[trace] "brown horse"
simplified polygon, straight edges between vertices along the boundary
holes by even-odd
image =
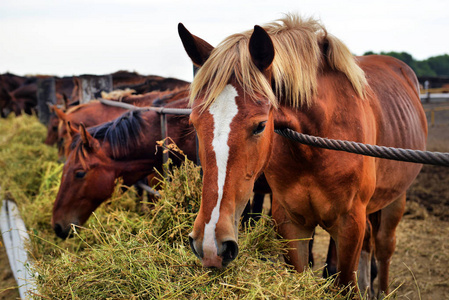
[[[256,178],[263,171],[273,193],[273,215],[279,233],[291,242],[286,260],[298,271],[304,271],[308,262],[308,240],[317,224],[329,232],[336,243],[339,275],[338,282],[342,284],[355,283],[357,268],[364,238],[367,215],[381,211],[379,224],[374,224],[375,254],[379,264],[380,291],[388,292],[388,275],[389,263],[395,247],[395,229],[404,212],[406,190],[419,172],[421,165],[387,160],[310,147],[293,142],[274,133],[274,128],[288,128],[311,135],[403,148],[424,149],[427,135],[426,119],[420,102],[417,78],[408,66],[394,58],[379,56],[354,57],[341,41],[328,33],[320,23],[312,19],[301,20],[298,16],[288,15],[283,19],[227,38],[216,48],[188,32],[181,23],[178,28],[183,45],[194,64],[200,68],[191,86],[192,113],[191,118],[199,138],[199,153],[204,173],[202,202],[190,239],[192,249],[205,267],[225,267],[238,255],[237,220],[240,216]]]
[[[73,129],[69,128],[68,123],[74,128],[78,128],[79,124],[83,123],[85,127],[89,127],[113,120],[128,110],[124,108],[106,105],[97,101],[92,101],[89,103],[76,106],[65,112],[52,105],[52,107],[60,121],[58,127],[52,126],[48,126],[47,131],[47,137],[53,141],[55,134],[55,128],[57,131],[56,138],[59,151],[59,160],[67,156],[70,150],[69,146],[71,142],[71,131],[73,134]],[[154,104],[161,106],[180,99],[187,96],[189,90],[184,89],[180,90],[163,92],[155,91],[141,95],[133,95],[129,97],[125,97],[122,101],[140,107],[150,106]]]
[[[124,114],[115,120],[86,130],[84,126],[80,126],[80,134],[75,136],[71,145],[71,149],[64,166],[61,182],[53,210],[52,225],[57,235],[62,238],[66,238],[70,230],[70,224],[82,225],[100,204],[111,196],[117,178],[123,178],[124,184],[131,185],[150,174],[157,168],[161,171],[162,163],[162,151],[155,152],[156,142],[162,139],[160,127],[160,115],[153,111],[131,111]],[[189,159],[194,160],[196,156],[196,146],[193,127],[189,123],[189,116],[167,115],[168,131],[167,135],[182,149]],[[171,103],[166,106],[172,108],[187,108],[188,98]],[[172,156],[174,163],[178,164],[182,161]]]

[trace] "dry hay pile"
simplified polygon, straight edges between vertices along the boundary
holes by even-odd
[[[119,184],[112,198],[102,205],[82,228],[74,228],[74,237],[65,241],[56,238],[50,225],[52,205],[58,190],[62,166],[56,163],[56,150],[43,144],[46,129],[33,117],[23,116],[15,119],[0,120],[3,129],[0,133],[0,184],[2,188],[2,196],[13,199],[17,202],[30,234],[29,254],[34,260],[33,270],[36,274],[37,291],[32,297],[39,299],[145,299],[153,298],[174,299],[266,299],[292,298],[303,299],[348,299],[349,295],[344,296],[332,286],[332,280],[325,280],[320,277],[322,270],[305,272],[301,274],[294,272],[279,259],[279,254],[285,251],[285,241],[276,238],[272,222],[267,216],[248,230],[243,230],[239,237],[240,252],[238,258],[228,268],[221,270],[204,269],[189,248],[187,235],[190,231],[198,208],[201,191],[200,169],[188,160],[179,169],[174,167],[169,179],[160,183],[162,197],[158,202],[148,204],[151,210],[143,210],[134,188],[124,189]]]

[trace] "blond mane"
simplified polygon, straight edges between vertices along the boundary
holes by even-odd
[[[100,102],[97,100],[92,100],[87,103],[80,104],[69,108],[66,112],[66,114],[70,114],[75,112],[81,109],[86,106],[90,105],[95,102]]]
[[[275,84],[274,91],[271,85],[252,62],[248,49],[248,45],[252,30],[230,36],[218,45],[212,52],[208,59],[198,72],[192,83],[190,103],[203,91],[205,95],[204,108],[208,107],[222,91],[233,76],[251,98],[258,94],[266,98],[277,108],[280,98],[293,107],[299,107],[303,105],[310,105],[317,92],[317,78],[325,62],[330,69],[341,71],[345,74],[355,91],[360,97],[364,98],[367,82],[363,70],[358,66],[354,57],[345,45],[337,38],[328,34],[324,26],[319,22],[311,18],[303,19],[296,15],[288,15],[277,21],[263,26],[272,39],[275,50],[275,56],[272,66],[272,77]],[[323,56],[324,47],[326,52]]]

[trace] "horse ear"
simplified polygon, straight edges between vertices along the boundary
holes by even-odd
[[[55,105],[53,105],[52,108],[60,120],[65,121],[66,121],[67,118],[65,113]]]
[[[70,121],[66,121],[66,126],[68,134],[73,138],[75,135],[79,133],[79,129],[78,131],[74,126],[73,127]]]
[[[68,106],[69,101],[67,95],[64,93],[62,93],[63,101],[63,107],[65,111],[66,111],[69,105]]]
[[[197,67],[201,67],[206,61],[209,58],[211,51],[215,48],[202,39],[192,34],[186,29],[182,23],[178,23],[178,32],[186,52],[193,62]]]
[[[253,62],[259,70],[263,72],[269,68],[273,61],[275,53],[273,43],[270,37],[266,31],[260,26],[256,25],[250,39],[249,46],[249,51]]]
[[[84,124],[82,123],[80,123],[79,131],[81,139],[83,143],[84,147],[85,147],[88,149],[93,149],[94,147],[94,139],[86,129]]]

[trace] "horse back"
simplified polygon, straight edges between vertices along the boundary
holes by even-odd
[[[360,65],[365,72],[370,88],[368,98],[375,121],[376,127],[376,135],[375,144],[383,146],[420,150],[425,150],[427,134],[427,123],[424,111],[419,96],[419,85],[415,74],[406,64],[392,57],[373,55],[359,58]],[[376,158],[376,188],[367,211],[375,211],[385,204],[406,191],[421,169],[421,164],[408,163]]]

